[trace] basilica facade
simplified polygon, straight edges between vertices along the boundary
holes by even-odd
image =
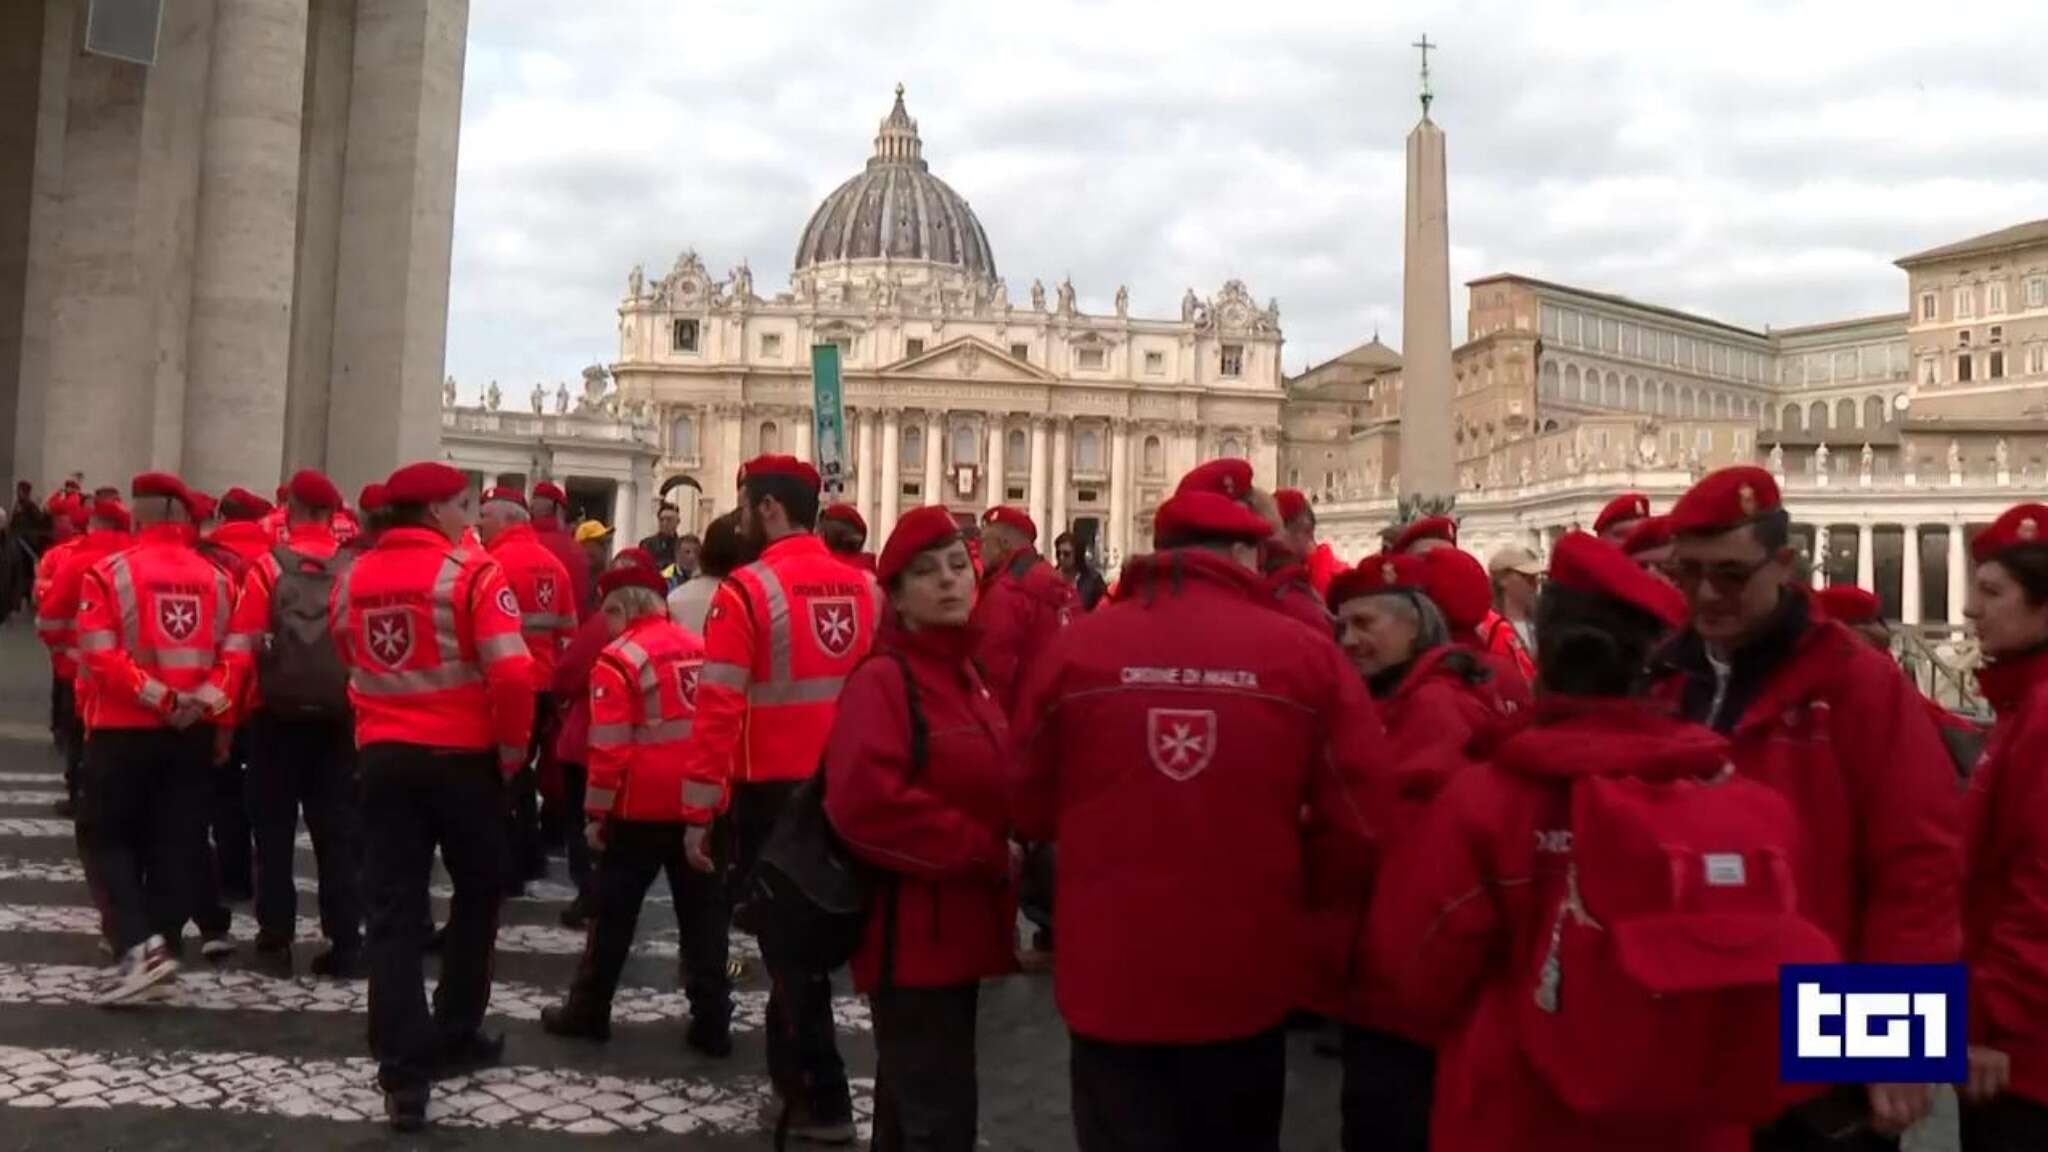
[[[688,251],[660,278],[633,271],[618,312],[619,355],[610,370],[623,409],[651,420],[661,435],[656,472],[693,526],[734,505],[734,475],[742,461],[765,451],[813,457],[811,347],[830,342],[841,349],[849,489],[841,497],[861,509],[876,547],[902,511],[925,504],[943,504],[964,522],[1001,503],[1027,508],[1040,528],[1042,549],[1068,530],[1104,565],[1150,548],[1152,513],[1179,476],[1206,458],[1245,456],[1263,476],[1276,474],[1283,396],[1278,305],[1260,303],[1235,279],[1204,298],[1190,289],[1167,318],[1135,316],[1121,287],[1110,315],[1081,312],[1072,283],[1014,289],[999,273],[990,238],[965,199],[930,171],[900,87],[864,168],[827,197],[802,230],[788,289],[762,296],[745,264],[718,278]]]

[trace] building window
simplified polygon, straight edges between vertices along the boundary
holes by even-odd
[[[684,414],[674,417],[670,424],[670,453],[674,458],[687,460],[695,458],[696,439],[694,421],[691,415]]]
[[[1933,322],[1936,318],[1936,294],[1930,291],[1922,293],[1920,297],[1920,319],[1925,322]]]
[[[1030,471],[1029,444],[1027,435],[1023,429],[1011,429],[1006,437],[1005,474],[1010,475],[1019,475],[1026,474]]]
[[[919,338],[908,338],[906,342],[906,358],[921,356],[925,349],[925,342]]]
[[[1972,339],[1972,334],[1970,330],[1965,329],[1958,332],[1958,347],[1966,349],[1971,347]]]
[[[1746,457],[1749,453],[1749,433],[1744,431],[1738,431],[1733,434],[1733,446],[1734,454],[1739,458]]]
[[[901,459],[911,461],[922,461],[924,449],[922,428],[916,424],[910,424],[901,429]]]
[[[2048,278],[2035,277],[2025,282],[2025,300],[2027,308],[2037,308],[2048,306]]]
[[[2005,283],[2001,281],[1992,281],[1987,285],[1986,298],[1986,315],[1998,315],[2004,313],[2006,309],[2006,300]]]
[[[1932,356],[1921,359],[1921,376],[1920,383],[1924,386],[1933,386],[1939,384],[1939,361]]]
[[[1105,367],[1105,350],[1098,347],[1085,347],[1077,350],[1077,365],[1080,369],[1100,371]]]
[[[759,339],[760,355],[764,358],[779,358],[782,350],[782,336],[778,333],[763,333]]]
[[[759,446],[758,451],[762,455],[779,453],[780,449],[779,429],[775,421],[766,421],[760,426],[758,437]]]
[[[1025,487],[1017,486],[1005,486],[1005,502],[1016,504],[1021,503],[1027,499]]]
[[[952,440],[953,464],[969,464],[979,462],[979,437],[975,428],[968,425],[958,425],[953,429]]]
[[[675,319],[672,325],[672,351],[693,353],[699,350],[699,322],[694,319]]]
[[[1997,346],[2002,344],[2003,329],[2001,325],[1992,325],[1989,329],[1989,344],[1993,346]]]
[[[1144,355],[1144,369],[1146,373],[1154,375],[1163,374],[1164,368],[1164,360],[1163,353],[1158,351],[1147,351]]]
[[[1224,377],[1241,377],[1243,373],[1243,346],[1239,344],[1222,344],[1220,354],[1220,375]]]
[[[1101,432],[1098,428],[1084,426],[1074,431],[1074,469],[1083,472],[1101,472],[1104,468],[1102,453]]]
[[[1953,295],[1953,319],[1968,319],[1974,317],[1974,294],[1972,288],[1965,286],[1955,288]]]
[[[1161,438],[1155,435],[1145,437],[1142,450],[1143,472],[1148,476],[1158,476],[1164,472],[1163,455],[1163,447]]]
[[[1012,343],[1009,349],[1011,358],[1029,363],[1029,346],[1024,343]]]
[[[1696,448],[1699,453],[1706,454],[1711,452],[1713,445],[1713,434],[1711,429],[1702,428],[1696,431]]]
[[[2028,375],[2040,375],[2048,365],[2043,363],[2048,360],[2048,346],[2039,343],[2029,344],[2026,350],[2026,371]]]
[[[2005,375],[2004,351],[1995,349],[1988,354],[1988,379],[2002,379]]]
[[[1956,360],[1956,382],[1961,383],[1967,383],[1973,380],[1973,358],[1967,353],[1958,356]]]
[[[1236,437],[1225,437],[1221,442],[1219,448],[1219,456],[1223,458],[1244,458],[1244,452],[1241,442]]]

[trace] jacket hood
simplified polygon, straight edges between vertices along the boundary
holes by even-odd
[[[1524,722],[1501,729],[1490,756],[1502,770],[1529,777],[1563,779],[1596,776],[1630,776],[1649,779],[1714,776],[1730,769],[1728,741],[1706,728],[1677,720],[1650,702],[1637,699],[1586,699],[1552,695],[1540,697]]]
[[[1244,568],[1227,557],[1198,549],[1183,548],[1164,550],[1131,558],[1123,566],[1114,598],[1120,602],[1136,599],[1149,602],[1161,595],[1176,595],[1191,582],[1209,584],[1248,596],[1263,589],[1263,577]]]

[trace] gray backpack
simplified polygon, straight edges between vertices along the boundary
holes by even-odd
[[[329,604],[337,580],[347,568],[350,556],[345,550],[326,560],[295,552],[280,544],[272,550],[280,571],[272,591],[269,630],[258,658],[258,685],[264,707],[279,717],[313,719],[347,719],[351,714],[348,692],[348,676],[336,648],[329,623]]]

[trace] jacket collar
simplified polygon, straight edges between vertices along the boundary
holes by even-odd
[[[1808,596],[1798,589],[1787,589],[1763,632],[1749,644],[1731,654],[1727,701],[1719,727],[1732,732],[1751,726],[1805,694],[1823,672],[1818,663],[1799,659],[1806,653],[1848,635],[1839,623],[1813,619]],[[1711,694],[1716,675],[1703,640],[1690,626],[1667,645],[1665,655],[1652,663],[1661,672],[1676,672]]]
[[[878,632],[877,645],[884,650],[951,665],[963,664],[971,658],[978,636],[978,630],[970,625],[954,627],[911,629],[904,625],[893,608],[885,609]]]
[[[764,561],[772,557],[817,556],[829,555],[829,551],[820,537],[808,532],[799,532],[788,535],[769,543],[761,550],[760,559]]]
[[[399,526],[387,529],[380,537],[377,545],[377,549],[420,548],[432,548],[446,550],[457,546],[439,532],[429,528],[414,526]]]
[[[521,541],[538,541],[538,534],[532,524],[516,524],[501,531],[487,547],[488,551],[495,553],[500,548]]]
[[[1555,779],[1621,775],[1650,779],[1714,776],[1729,769],[1728,742],[1706,728],[1675,719],[1644,698],[1588,698],[1549,694],[1539,696],[1523,722],[1502,726],[1492,756],[1496,766],[1519,775]]]
[[[1181,548],[1160,551],[1135,557],[1125,563],[1119,579],[1118,600],[1142,598],[1148,602],[1163,591],[1177,596],[1186,586],[1203,586],[1249,598],[1258,595],[1264,587],[1263,577],[1246,569],[1228,557],[1197,548]]]
[[[338,545],[338,541],[333,530],[331,521],[289,523],[285,530],[285,540],[288,545],[301,546],[309,544],[327,544]]]
[[[1024,545],[1005,557],[1003,564],[986,566],[981,575],[981,587],[986,589],[1005,576],[1018,580],[1035,565],[1043,561],[1033,545]]]
[[[635,637],[669,623],[669,619],[665,613],[642,616],[627,622],[617,640]]]
[[[135,534],[136,543],[140,545],[191,547],[199,541],[197,529],[190,524],[167,523],[146,525]]]
[[[2036,686],[2048,681],[2048,642],[2026,651],[2002,658],[1977,670],[1976,675],[1982,693],[1998,715],[2003,717],[2018,709]]]
[[[1491,678],[1492,672],[1470,651],[1446,642],[1426,650],[1402,668],[1404,672],[1392,687],[1387,698],[1391,701],[1403,701],[1431,680],[1450,680],[1462,687],[1482,684]],[[1381,695],[1376,691],[1372,694],[1378,699]]]

